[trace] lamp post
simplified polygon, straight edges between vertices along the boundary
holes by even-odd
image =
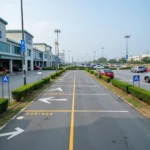
[[[22,58],[23,56],[22,60],[23,66],[22,64],[23,68],[23,73],[24,85],[26,85],[26,72],[25,59],[25,52],[26,51],[22,52]],[[21,18],[22,32],[22,40],[24,40],[24,25],[23,12],[23,1],[21,0]]]
[[[102,49],[102,59],[103,57],[104,47],[100,48]]]
[[[127,35],[123,37],[126,39],[126,64],[127,66],[128,54],[128,40],[130,37],[131,36]]]
[[[95,55],[96,51],[94,51],[94,64],[95,62]]]

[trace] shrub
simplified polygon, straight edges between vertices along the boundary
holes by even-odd
[[[8,99],[6,98],[0,98],[0,113],[2,113],[7,110],[8,104]]]
[[[28,84],[24,86],[22,86],[18,88],[13,91],[12,92],[12,97],[18,101],[19,101],[23,98],[21,97],[24,97],[28,94],[33,92],[34,90],[34,86],[36,85],[32,84]]]
[[[113,85],[117,87],[127,93],[129,93],[129,87],[133,86],[129,84],[125,82],[124,82],[114,79],[111,81],[112,85]]]
[[[84,69],[88,72],[89,72],[89,69],[87,68]]]
[[[52,79],[55,79],[56,75],[57,77],[56,73],[54,73],[50,75],[51,80]]]
[[[111,80],[111,78],[103,75],[101,75],[101,78],[105,81],[109,83]]]
[[[43,86],[45,82],[43,79],[39,81],[33,83],[34,85],[34,90],[36,90]]]
[[[99,74],[96,72],[94,72],[94,75],[97,76]]]
[[[50,77],[46,77],[41,80],[44,80],[45,85],[46,84],[50,82]]]
[[[94,72],[93,70],[89,70],[89,71],[92,75]]]
[[[143,101],[149,104],[150,104],[150,92],[144,89],[136,87],[131,86],[130,88],[129,86],[129,91],[131,95],[136,96],[134,97],[138,98]]]
[[[56,70],[56,68],[54,67],[47,67],[43,68],[43,70]]]
[[[70,66],[72,67],[68,67],[65,69],[70,70],[85,70],[85,68],[84,67],[80,67]]]

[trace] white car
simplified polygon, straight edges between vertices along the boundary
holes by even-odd
[[[97,65],[93,67],[96,69],[103,69],[105,68],[101,65]]]

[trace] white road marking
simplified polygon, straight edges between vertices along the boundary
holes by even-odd
[[[60,88],[56,88],[56,89],[47,90],[50,91],[58,91],[62,92],[64,91]]]
[[[9,140],[10,139],[22,133],[23,131],[24,133],[24,130],[18,127],[14,129],[17,131],[6,133],[0,134],[0,137],[9,136],[7,139]]]
[[[20,116],[16,118],[18,119],[16,120],[20,120],[24,118],[23,116]]]
[[[67,101],[67,99],[54,99],[54,97],[50,97],[46,98],[38,99],[38,100],[43,102],[46,103],[50,104],[52,103],[48,101]]]

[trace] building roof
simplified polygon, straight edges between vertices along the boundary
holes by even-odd
[[[33,43],[33,45],[43,45],[48,46],[46,43]]]
[[[5,19],[0,18],[0,22],[4,23],[6,25],[9,23],[4,20]]]
[[[21,33],[23,31],[21,30],[7,30],[6,33]],[[25,29],[24,32],[25,33],[32,37],[33,38],[35,37],[27,31]]]

